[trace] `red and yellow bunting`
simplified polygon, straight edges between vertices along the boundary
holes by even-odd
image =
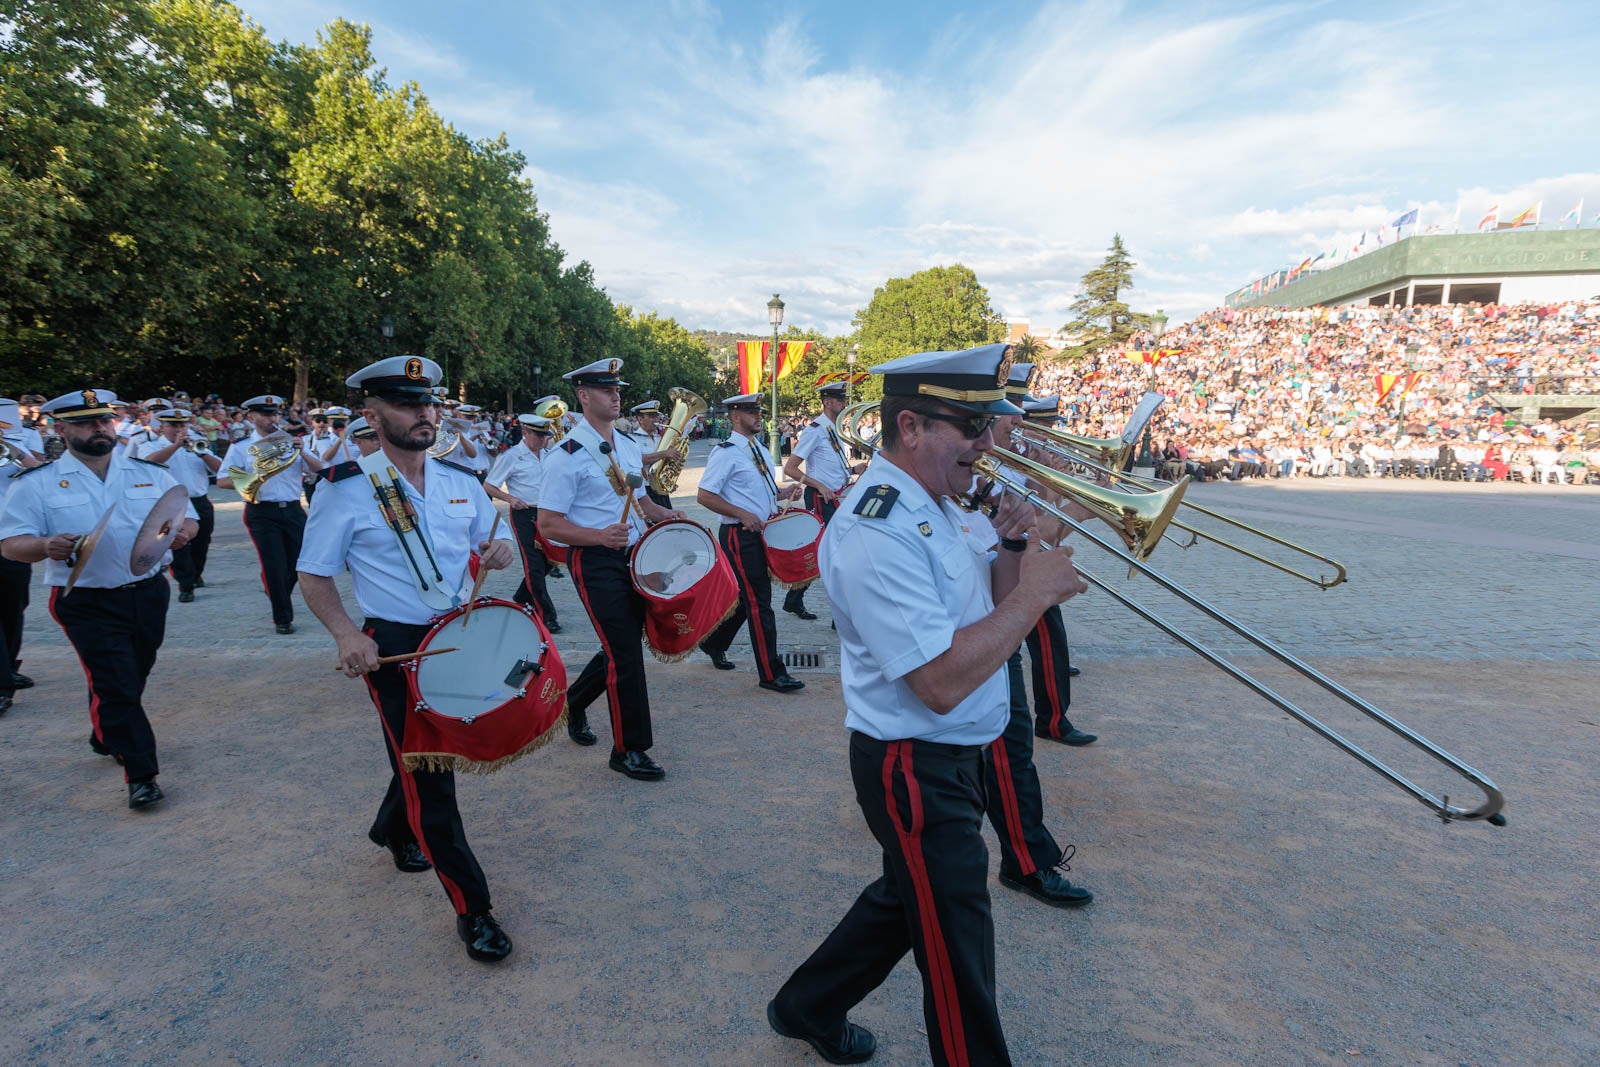
[[[1126,357],[1133,362],[1145,364],[1153,368],[1167,357],[1182,355],[1184,350],[1177,348],[1158,348],[1143,350],[1131,350],[1125,353]]]
[[[1376,376],[1377,381],[1378,395],[1377,399],[1380,404],[1398,387],[1403,397],[1418,385],[1425,375],[1424,372],[1407,372],[1405,373],[1381,373]]]

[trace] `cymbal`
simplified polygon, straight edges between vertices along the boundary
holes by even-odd
[[[75,559],[62,595],[71,592],[99,543],[116,508],[114,503],[102,517],[90,533],[80,538],[74,550]]]
[[[155,503],[136,536],[129,560],[129,571],[136,577],[157,566],[175,538],[188,506],[187,489],[176,485],[167,490]]]

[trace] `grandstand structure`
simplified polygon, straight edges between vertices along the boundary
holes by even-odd
[[[1556,302],[1600,296],[1600,229],[1516,230],[1475,234],[1410,236],[1327,269],[1280,273],[1235,291],[1224,301],[1227,307],[1396,306],[1477,303],[1511,304]]]

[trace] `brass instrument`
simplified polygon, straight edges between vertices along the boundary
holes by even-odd
[[[1452,804],[1448,795],[1437,796],[1409,780],[1220,655],[1108,583],[1078,568],[1079,576],[1221,670],[1403,790],[1447,822],[1485,820],[1496,826],[1505,826],[1503,793],[1490,779],[1282,648],[1165,576],[1119,546],[1100,537],[1061,508],[1045,500],[1027,484],[1031,479],[1066,498],[1078,501],[1100,515],[1102,505],[1081,495],[1083,482],[1039,464],[1031,463],[1001,449],[984,454],[974,466],[1003,490],[1023,498],[1040,511],[1083,535],[1086,539],[1309,680],[1449,768],[1484,794],[1484,800],[1474,809]],[[860,404],[840,413],[839,432],[856,447],[873,451],[874,445],[856,435],[855,426],[868,404]]]
[[[428,455],[436,459],[441,459],[458,448],[460,441],[460,437],[450,424],[459,420],[447,419],[442,421],[436,432],[435,442],[426,449]]]
[[[32,459],[32,456],[19,446],[0,438],[0,464],[10,463],[25,467],[24,459]]]
[[[1119,438],[1097,439],[1070,434],[1055,428],[1024,423],[1013,431],[1013,439],[1039,448],[1108,478],[1114,485],[1122,483],[1138,493],[1164,491],[1171,483],[1124,473],[1122,469],[1129,449]],[[1174,520],[1170,525],[1191,535],[1185,549],[1200,540],[1206,540],[1324,589],[1332,588],[1346,581],[1347,569],[1336,560],[1262,529],[1186,500],[1182,506],[1323,563],[1333,568],[1333,576],[1312,575],[1245,548],[1234,542],[1181,521]],[[1118,454],[1112,446],[1122,446]]]
[[[264,438],[256,444],[247,447],[252,459],[252,470],[246,471],[230,466],[227,475],[242,498],[252,504],[258,503],[261,489],[265,482],[294,464],[300,455],[299,447],[290,435],[279,432]]]
[[[686,431],[690,421],[708,410],[707,402],[691,391],[680,387],[673,387],[667,392],[674,405],[657,450],[672,452],[669,456],[659,459],[648,468],[646,475],[650,488],[660,495],[669,496],[674,492],[688,455],[689,443]]]
[[[563,421],[568,412],[567,405],[558,398],[553,398],[536,405],[533,414],[549,420],[552,440],[551,444],[558,443],[564,438],[566,431]]]

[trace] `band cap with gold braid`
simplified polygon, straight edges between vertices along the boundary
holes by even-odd
[[[870,373],[883,375],[885,397],[928,397],[973,414],[1020,415],[1022,409],[1006,399],[1006,387],[1014,360],[1011,346],[1002,342],[962,351],[941,351],[915,354],[874,366]]]
[[[543,436],[552,436],[553,432],[550,419],[536,414],[518,414],[517,421],[522,429]]]
[[[1035,365],[1030,362],[1017,362],[1012,365],[1005,387],[1007,400],[1022,407],[1029,394],[1028,390],[1033,374]]]
[[[634,406],[630,409],[629,414],[635,416],[647,414],[660,415],[660,401],[653,399]]]
[[[114,407],[124,404],[114,392],[108,389],[89,388],[61,395],[40,405],[39,413],[49,415],[58,420],[67,422],[94,421],[115,415]]]
[[[561,375],[575,386],[590,386],[601,387],[624,386],[628,384],[620,378],[619,373],[623,366],[623,360],[616,358],[599,360]]]
[[[1061,395],[1057,394],[1046,397],[1037,397],[1030,395],[1025,396],[1021,402],[1026,418],[1030,420],[1041,420],[1053,422],[1059,415]]]
[[[759,413],[763,400],[763,395],[759,393],[737,395],[725,398],[722,402],[723,406],[731,411],[749,411]]]
[[[184,408],[168,408],[168,409],[156,412],[154,416],[156,420],[163,423],[182,424],[188,423],[192,417],[192,413]]]
[[[376,428],[370,425],[364,417],[360,417],[353,420],[348,427],[348,435],[354,438],[370,438],[378,436]]]
[[[244,409],[254,413],[268,415],[278,415],[285,402],[283,397],[272,394],[265,394],[245,400],[240,406]]]
[[[847,383],[843,381],[828,382],[816,389],[820,399],[832,398],[846,399],[848,395]]]
[[[365,366],[347,378],[345,384],[350,388],[360,390],[364,395],[399,404],[432,404],[438,401],[433,389],[444,377],[439,365],[433,360],[412,355],[403,355],[385,358]]]

